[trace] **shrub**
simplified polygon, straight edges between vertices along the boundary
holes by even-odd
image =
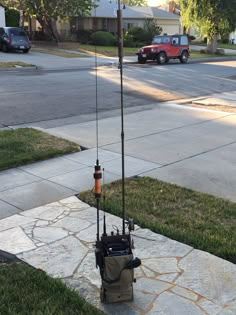
[[[224,55],[225,53],[224,49],[221,48],[217,48],[217,49],[215,54],[220,55]]]
[[[91,42],[91,36],[93,32],[92,30],[78,30],[77,33],[77,39],[80,43],[85,44],[87,44],[90,40]]]
[[[7,9],[5,14],[6,20],[6,26],[17,27],[19,27],[20,14],[19,11],[18,11],[14,9]]]
[[[135,43],[134,40],[133,35],[132,35],[127,32],[124,34],[124,38],[123,41],[124,47],[135,47]]]
[[[116,39],[114,35],[108,32],[102,31],[97,31],[91,35],[91,39],[93,44],[101,46],[114,46],[116,42]]]
[[[190,41],[192,41],[196,39],[196,37],[192,35],[188,35],[189,42]]]
[[[146,45],[151,43],[152,40],[155,35],[160,35],[162,31],[162,28],[156,24],[156,22],[152,19],[147,19],[144,24],[144,28],[140,27],[133,27],[128,30],[124,37],[124,44],[125,46],[134,47],[138,47]]]
[[[146,19],[144,23],[145,39],[146,42],[149,43],[150,43],[155,35],[160,35],[162,31],[162,27],[158,26],[155,21],[154,19]]]
[[[146,40],[146,33],[144,29],[140,27],[133,27],[128,30],[128,34],[132,36],[133,37],[133,41],[136,42],[145,42]]]
[[[229,39],[228,38],[224,38],[220,41],[224,44],[229,44]]]

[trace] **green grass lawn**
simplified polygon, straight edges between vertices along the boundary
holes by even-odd
[[[219,44],[219,48],[223,48],[228,49],[236,50],[236,45],[234,44],[235,45],[229,44]]]
[[[219,48],[229,49],[236,50],[236,45],[229,44],[225,44],[219,43],[218,45],[218,49]],[[192,42],[191,45],[203,46],[206,47],[207,45],[206,43],[200,42]]]
[[[129,179],[125,181],[127,217],[134,218],[135,223],[144,228],[148,228],[155,232],[192,246],[199,249],[206,251],[230,261],[236,264],[236,204],[232,202],[201,193],[146,177],[141,178]],[[106,197],[106,204],[101,204],[101,208],[113,214],[120,216],[122,212],[121,199],[121,181],[116,181],[103,187],[103,192]],[[90,190],[79,194],[80,199],[96,207],[94,195]]]
[[[114,57],[118,55],[118,47],[112,46],[96,46],[96,50],[97,54],[105,55],[106,56]],[[95,46],[93,45],[89,45],[81,44],[79,50],[82,52],[86,52],[94,54],[95,50]],[[133,56],[138,50],[138,48],[132,48],[124,47],[124,55],[127,56]]]
[[[77,53],[69,52],[71,49],[71,51],[75,50],[78,52],[85,53],[92,56],[95,54],[95,48],[97,54],[100,55],[111,57],[117,57],[118,55],[118,48],[114,46],[98,46],[81,44],[79,45],[79,49],[74,47],[74,45],[67,43],[66,49],[67,51],[64,51],[60,48],[52,47],[54,48],[44,47],[35,47],[31,50],[33,51],[56,55],[59,56],[70,58],[74,58],[85,57],[86,55],[79,54]],[[213,57],[222,57],[221,55],[209,54],[203,54],[197,51],[193,50],[191,50],[191,59]],[[135,56],[139,48],[137,47],[124,47],[124,56]],[[235,54],[230,54],[231,55],[236,55],[236,51]]]
[[[21,128],[23,129],[9,130],[4,130],[0,131],[0,170],[18,166],[58,156],[69,153],[76,152],[80,151],[80,146],[76,144],[60,138],[55,137],[41,131],[35,129],[29,128]]]
[[[44,271],[34,269],[26,264],[20,263],[14,263],[10,264],[0,264],[0,314],[5,315],[100,315],[105,314],[89,304],[74,291],[65,286],[61,280],[49,278]]]
[[[213,54],[201,53],[199,51],[191,50],[190,58],[192,59],[205,58],[213,58],[220,57],[229,56],[229,54],[222,55]],[[231,55],[235,55],[236,57],[236,53],[234,54],[230,54]]]
[[[96,52],[99,54],[107,56],[113,57],[118,55],[118,48],[113,46],[97,46],[96,48]],[[210,54],[203,54],[197,51],[193,50],[191,50],[191,59],[203,58],[212,57],[221,57],[220,55]],[[95,46],[91,45],[82,45],[81,43],[80,47],[80,51],[82,52],[86,52],[94,54],[95,50]],[[132,48],[124,47],[124,56],[135,56],[135,55],[138,50],[138,48]]]

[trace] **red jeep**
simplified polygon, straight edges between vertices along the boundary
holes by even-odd
[[[152,41],[151,45],[142,47],[136,54],[138,57],[138,63],[143,64],[148,60],[153,60],[158,62],[156,63],[162,64],[166,63],[171,59],[179,59],[181,63],[186,63],[190,55],[190,52],[188,38],[186,35],[163,35],[161,36],[155,36]]]

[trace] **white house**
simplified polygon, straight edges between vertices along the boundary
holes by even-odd
[[[163,33],[173,34],[180,33],[181,29],[180,24],[180,16],[155,7],[145,6],[134,6],[122,5],[123,29],[126,30],[134,26],[143,27],[146,20],[150,19],[155,20],[158,25],[162,27]],[[97,4],[97,7],[92,9],[90,15],[82,17],[75,18],[73,22],[74,29],[87,30],[103,30],[111,32],[117,32],[117,16],[116,16],[118,7],[117,0],[96,0]],[[62,30],[65,25],[61,25],[59,28]]]
[[[123,25],[124,31],[134,26],[143,27],[145,20],[150,19],[156,20],[157,24],[162,27],[164,33],[172,34],[173,33],[179,33],[180,25],[180,17],[174,14],[160,9],[156,7],[142,6],[124,6],[122,11],[123,21]],[[116,12],[118,7],[117,0],[100,0],[96,3],[98,4],[97,8],[92,10],[91,15],[88,17],[83,19],[83,27],[86,29],[94,29],[94,28],[107,30],[108,31],[115,32],[117,29],[116,22]]]
[[[6,26],[5,17],[5,10],[4,6],[0,3],[0,27],[5,27]]]

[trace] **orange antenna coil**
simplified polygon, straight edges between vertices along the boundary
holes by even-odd
[[[99,164],[97,160],[97,163],[94,168],[94,172],[95,186],[95,198],[97,199],[101,197],[102,181],[102,173],[100,164]]]

